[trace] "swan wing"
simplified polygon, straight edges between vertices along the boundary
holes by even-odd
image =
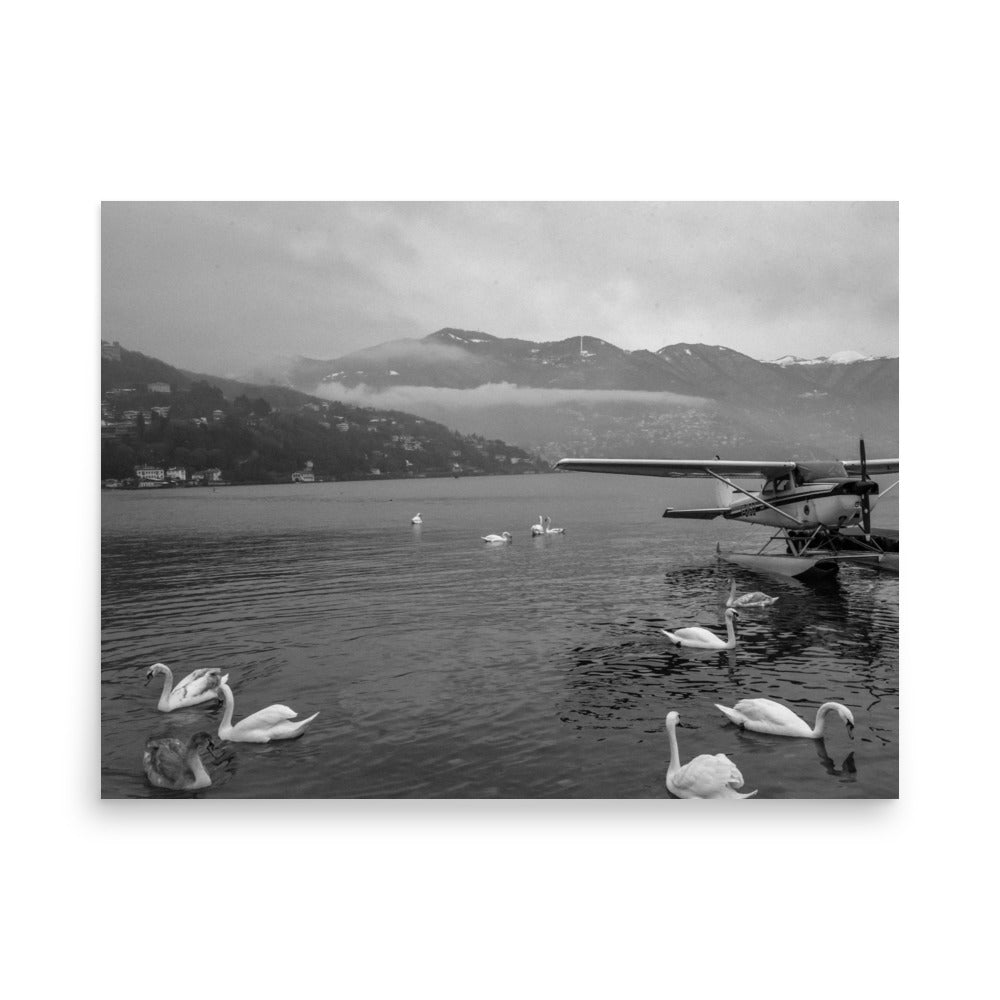
[[[723,754],[715,755],[699,755],[682,767],[673,775],[672,782],[676,794],[689,797],[704,798],[720,797],[726,788],[738,788],[743,786],[743,777],[732,761]]]
[[[265,728],[276,726],[283,722],[289,721],[297,717],[297,712],[284,705],[276,704],[259,711],[239,722],[235,728],[244,728],[248,729]]]
[[[707,629],[699,627],[688,627],[679,629],[673,633],[682,639],[704,642],[711,642],[720,641],[716,635]]]
[[[221,668],[201,668],[190,673],[177,684],[171,695],[186,700],[214,691],[218,688],[221,672]]]
[[[779,728],[804,725],[804,721],[790,709],[786,706],[766,698],[740,700],[734,707],[735,711],[744,717],[744,721]]]
[[[174,784],[189,780],[194,776],[185,761],[185,745],[179,740],[172,737],[159,740],[151,740],[147,742],[144,754],[144,767],[151,780],[155,777],[166,783]]]
[[[751,592],[746,594],[742,595],[733,602],[734,606],[740,607],[753,606],[764,606],[775,603],[778,599],[765,594],[762,592]]]

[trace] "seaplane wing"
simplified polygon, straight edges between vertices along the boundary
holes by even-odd
[[[899,458],[890,459],[870,459],[866,460],[867,475],[895,474],[899,472]],[[849,475],[862,475],[862,463],[858,460],[844,460],[842,464]]]
[[[726,461],[717,459],[700,460],[644,459],[586,459],[566,458],[559,461],[555,467],[562,470],[667,477],[700,478],[759,478],[770,479],[788,473],[797,467],[795,462]],[[869,472],[873,471],[869,462]]]

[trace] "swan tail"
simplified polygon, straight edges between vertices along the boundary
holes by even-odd
[[[727,717],[730,721],[739,726],[743,727],[743,718],[735,711],[719,704],[715,704],[715,707]]]
[[[303,720],[295,724],[298,730],[302,730],[317,717],[321,713],[317,712]]]
[[[759,790],[755,790],[749,793],[743,793],[728,785],[719,796],[715,796],[719,798],[734,799],[745,799],[757,796]]]
[[[665,635],[674,645],[681,646],[681,639],[672,633],[664,629],[660,629],[661,633]]]

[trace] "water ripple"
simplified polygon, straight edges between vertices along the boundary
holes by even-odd
[[[662,523],[652,511],[615,493],[584,492],[572,476],[501,480],[361,484],[198,491],[105,497],[102,548],[102,776],[105,796],[160,795],[144,783],[141,750],[149,735],[186,735],[218,724],[219,709],[200,707],[166,715],[155,712],[157,692],[143,686],[147,665],[161,659],[179,676],[196,667],[218,666],[230,673],[238,718],[276,701],[319,716],[303,739],[274,745],[235,747],[205,795],[224,797],[663,797],[667,746],[662,720],[670,708],[681,712],[681,755],[726,752],[763,797],[867,797],[896,795],[898,756],[898,580],[851,567],[824,589],[735,572],[740,589],[763,589],[780,598],[777,605],[740,612],[737,649],[718,653],[676,649],[658,630],[697,624],[724,633],[723,604],[732,570],[714,560],[714,525]],[[755,695],[781,700],[808,719],[822,700],[839,700],[853,709],[856,739],[836,727],[819,743],[742,733],[713,708]],[[531,541],[526,532],[539,509],[549,509],[571,529],[565,536]],[[479,534],[512,526],[513,546],[483,547]],[[426,523],[415,533],[407,520],[419,508]]]

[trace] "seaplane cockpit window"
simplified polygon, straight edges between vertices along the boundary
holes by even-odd
[[[777,493],[785,492],[791,488],[791,480],[787,477],[782,477],[777,479],[768,479],[765,484],[762,490],[762,495],[773,495]]]

